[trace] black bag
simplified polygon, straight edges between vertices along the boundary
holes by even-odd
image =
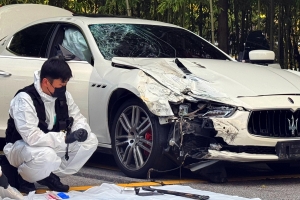
[[[18,173],[17,168],[13,167],[8,161],[5,155],[0,155],[0,163],[3,175],[4,174],[5,174],[8,180],[9,185],[16,188],[17,189],[19,189],[18,178]]]

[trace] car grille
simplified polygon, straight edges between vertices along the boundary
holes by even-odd
[[[249,133],[256,135],[262,136],[277,137],[299,137],[300,135],[300,111],[298,110],[294,112],[290,110],[264,110],[260,111],[252,111],[248,122],[248,129]]]

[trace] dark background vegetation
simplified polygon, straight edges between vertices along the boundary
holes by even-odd
[[[300,19],[300,0],[212,0],[213,10],[214,39],[219,48],[236,58],[240,50],[242,50],[249,31],[257,30],[261,30],[268,40],[270,44],[270,48],[275,52],[277,60],[283,68],[299,69],[300,58],[298,50],[300,43]],[[87,13],[117,15],[128,15],[138,18],[156,20],[175,24],[188,29],[208,40],[212,42],[211,25],[210,0],[45,0],[0,0],[0,5],[5,5],[19,3],[34,3],[47,4],[67,9],[75,13]]]

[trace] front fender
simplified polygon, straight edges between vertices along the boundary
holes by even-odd
[[[120,81],[114,89],[115,90],[120,88],[125,89],[136,95],[138,97],[146,104],[148,108],[154,115],[159,116],[173,116],[174,114],[172,110],[169,102],[183,102],[184,98],[180,95],[176,94],[169,89],[156,82],[154,79],[147,75],[141,70],[137,70],[129,70],[125,75],[125,73],[121,76]]]

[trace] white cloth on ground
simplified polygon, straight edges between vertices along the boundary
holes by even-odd
[[[188,198],[178,196],[163,194],[165,195],[139,196],[135,195],[134,191],[124,191],[124,188],[113,184],[104,183],[99,186],[93,187],[85,191],[86,192],[71,191],[67,194],[70,196],[69,200],[108,200],[106,199],[113,200],[187,200]],[[236,196],[229,195],[194,189],[188,186],[176,185],[165,185],[167,186],[152,187],[155,188],[174,191],[181,192],[190,193],[202,195],[207,195],[210,197],[209,200],[261,200],[258,198],[247,198]],[[24,200],[42,200],[46,199],[46,194],[35,194],[34,195],[34,191],[24,198]]]

